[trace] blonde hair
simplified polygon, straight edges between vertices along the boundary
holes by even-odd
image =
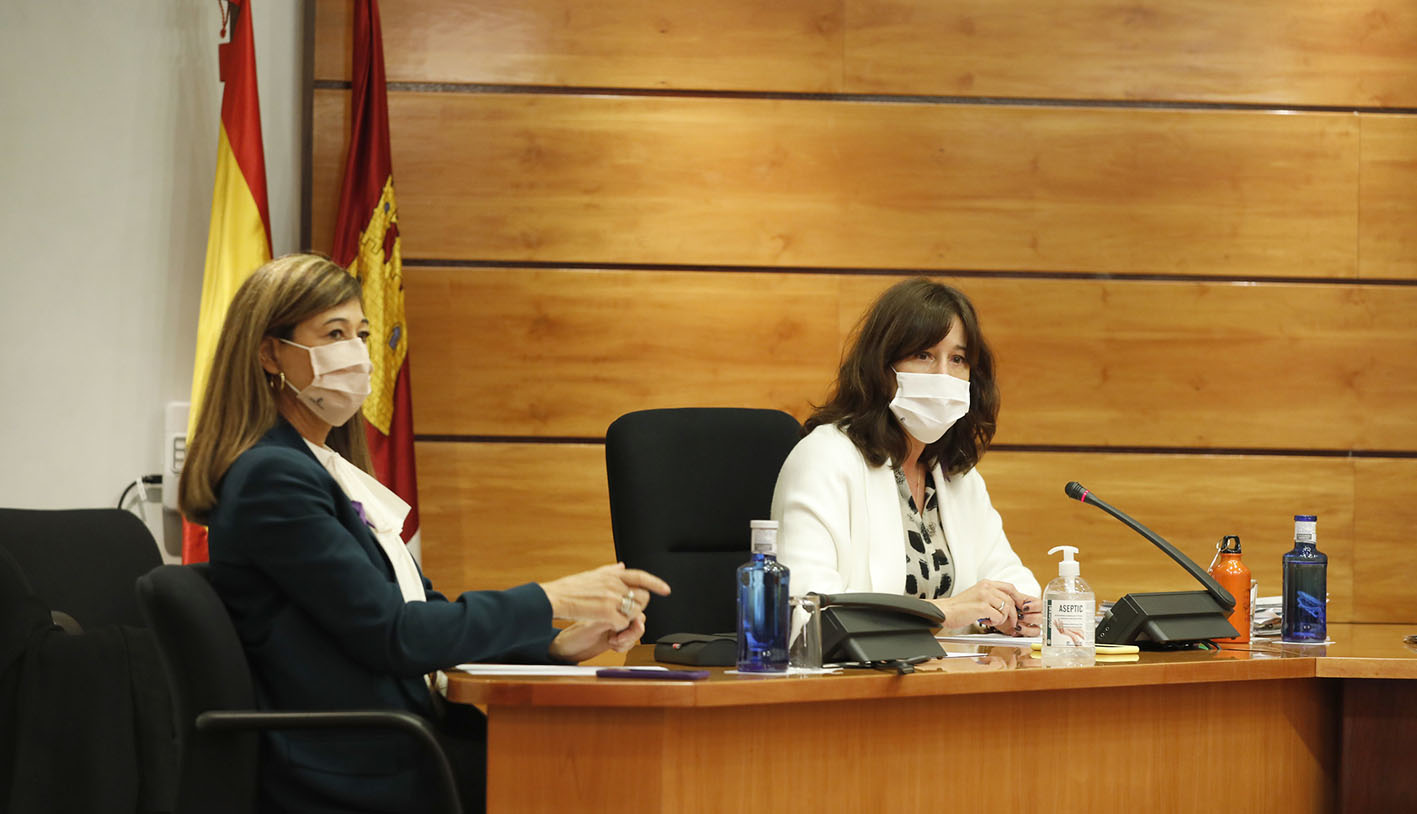
[[[253,273],[238,290],[228,308],[211,367],[179,483],[179,503],[182,513],[193,522],[205,523],[216,502],[217,485],[234,461],[277,423],[279,382],[264,371],[260,356],[261,342],[267,337],[290,339],[296,324],[329,309],[360,298],[360,283],[334,262],[313,254],[289,254],[268,262]],[[326,444],[366,472],[372,471],[362,416],[358,413],[346,423],[331,430]]]

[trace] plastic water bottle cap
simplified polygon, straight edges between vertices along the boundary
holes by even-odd
[[[776,557],[777,548],[778,522],[773,520],[750,520],[750,551],[754,554],[762,554]]]

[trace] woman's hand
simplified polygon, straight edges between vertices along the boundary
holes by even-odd
[[[635,645],[644,631],[645,614],[639,613],[628,627],[616,633],[608,624],[592,622],[577,622],[560,631],[549,647],[549,653],[555,660],[571,663],[579,663],[609,650],[623,653]]]
[[[991,580],[982,580],[966,590],[952,597],[930,600],[946,613],[945,628],[958,629],[974,623],[993,627],[1006,635],[1023,636],[1037,635],[1041,618],[1041,606],[1037,598],[1024,595],[1009,583]]]
[[[638,569],[627,569],[622,562],[543,583],[542,587],[552,605],[553,618],[603,624],[613,633],[628,631],[639,619],[642,627],[643,613],[652,593],[665,596],[671,592],[668,584],[652,574]]]
[[[1042,625],[1043,609],[1041,600],[1037,597],[1025,597],[1023,602],[1018,605],[1020,630],[1017,635],[1030,637],[1040,635]]]

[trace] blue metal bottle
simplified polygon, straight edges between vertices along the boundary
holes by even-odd
[[[776,561],[777,522],[755,520],[750,522],[752,559],[737,569],[737,604],[738,608],[737,659],[739,672],[786,672],[789,660],[788,646],[790,627],[789,604],[789,569]]]
[[[1328,559],[1326,555],[1318,551],[1316,541],[1316,516],[1295,515],[1295,547],[1283,556],[1283,572],[1281,639],[1290,642],[1326,642],[1326,571]]]

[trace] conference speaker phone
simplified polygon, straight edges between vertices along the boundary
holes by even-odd
[[[829,663],[853,663],[904,673],[913,671],[912,664],[944,656],[945,652],[934,636],[945,622],[945,615],[935,604],[912,596],[869,592],[819,595],[823,661]]]

